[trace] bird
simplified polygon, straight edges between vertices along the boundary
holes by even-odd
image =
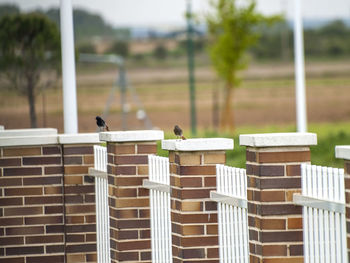
[[[181,128],[177,125],[175,125],[174,130],[175,135],[179,138],[184,139],[182,140],[186,140],[187,139],[183,136],[183,132]]]
[[[96,123],[100,130],[101,131],[105,131],[103,130],[109,131],[109,128],[105,121],[99,116],[96,116]]]

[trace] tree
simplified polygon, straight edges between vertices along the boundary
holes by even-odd
[[[8,80],[9,84],[8,88],[14,89],[19,94],[27,97],[29,105],[31,127],[37,127],[36,113],[35,108],[35,98],[38,93],[52,83],[51,73],[57,73],[60,63],[60,35],[56,25],[43,15],[31,13],[32,14],[19,14],[4,16],[0,21],[0,72]],[[43,85],[41,78],[45,71],[46,84]]]
[[[129,43],[125,41],[115,41],[112,45],[107,51],[106,53],[112,53],[120,56],[124,58],[127,58],[129,55]]]
[[[155,47],[153,51],[153,55],[156,59],[160,60],[164,60],[168,55],[168,51],[166,47],[162,44],[157,44],[157,46]]]
[[[225,82],[225,98],[223,110],[221,116],[221,128],[227,128],[234,130],[234,125],[232,107],[233,93],[233,89],[239,85],[240,80],[238,76],[238,72],[246,68],[247,64],[247,59],[246,54],[248,50],[259,39],[258,26],[265,24],[271,24],[279,18],[277,17],[266,17],[256,12],[255,7],[256,5],[254,0],[247,0],[246,4],[242,4],[238,5],[236,0],[213,0],[211,4],[214,11],[206,16],[209,34],[209,52],[212,64],[217,73]]]

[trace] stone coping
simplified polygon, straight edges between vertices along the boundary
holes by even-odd
[[[58,135],[58,142],[61,144],[77,144],[92,143],[90,144],[96,143],[100,143],[99,136],[99,134],[97,133],[80,133],[78,134],[62,134]]]
[[[50,135],[44,136],[40,135],[42,136],[21,136],[5,137],[1,137],[0,135],[0,147],[11,146],[26,146],[43,145],[47,145],[58,144],[58,136],[56,135]]]
[[[200,138],[196,139],[189,139],[183,140],[179,139],[165,140],[162,141],[162,149],[164,150],[177,151],[208,151],[231,150],[234,148],[233,139],[221,138]]]
[[[57,129],[51,128],[23,129],[11,129],[1,130],[1,127],[0,130],[0,137],[4,137],[23,136],[34,136],[47,135],[45,136],[52,135],[57,135]]]
[[[335,149],[335,157],[340,159],[349,160],[350,160],[350,145],[345,145],[347,146],[336,146]]]
[[[164,139],[164,132],[160,130],[138,130],[134,131],[127,131],[105,132],[101,132],[99,137],[101,141],[114,142],[126,142],[147,141],[153,141],[160,140]]]
[[[0,132],[4,131],[4,129],[5,129],[3,125],[0,125]]]
[[[264,134],[254,134],[240,135],[239,139],[241,146],[260,147],[271,147],[294,146],[308,146],[317,144],[317,135],[313,133],[268,133]]]

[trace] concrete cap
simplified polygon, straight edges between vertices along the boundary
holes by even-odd
[[[317,144],[317,135],[313,133],[269,133],[265,134],[256,134],[240,135],[240,146],[261,147],[270,147],[293,146],[308,146]]]
[[[98,135],[101,141],[114,142],[126,142],[147,141],[153,141],[160,140],[164,139],[164,132],[160,130],[137,130],[133,131],[128,131],[106,132],[102,132]]]
[[[231,150],[234,148],[233,139],[221,138],[204,138],[202,139],[192,139],[180,140],[176,139],[168,140],[163,140],[162,143],[162,149],[166,150],[177,151],[206,151]]]
[[[350,146],[348,145],[346,146],[336,146],[335,149],[335,157],[339,159],[350,160]]]
[[[43,145],[47,145],[58,144],[58,139],[57,135],[48,135],[44,136],[22,136],[4,137],[0,136],[0,147],[9,146],[26,146]]]
[[[62,134],[58,135],[58,140],[60,144],[75,144],[94,143],[100,143],[99,136],[99,134],[97,133],[80,133],[78,134]]]
[[[4,129],[5,129],[3,125],[0,125],[0,132],[4,131]]]
[[[51,128],[37,128],[33,129],[11,129],[1,130],[0,135],[0,137],[4,137],[23,136],[31,136],[50,135],[57,135],[57,129]]]

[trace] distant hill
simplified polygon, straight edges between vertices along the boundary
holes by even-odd
[[[93,37],[106,37],[112,39],[122,39],[124,40],[130,38],[130,30],[127,28],[115,28],[110,25],[106,23],[100,15],[94,14],[82,9],[73,9],[75,41],[79,42],[83,42],[92,38]],[[46,15],[60,27],[60,18],[59,9],[54,8],[47,10],[36,10],[33,12],[42,13]],[[19,13],[20,9],[14,5],[0,5],[0,19],[2,15],[10,14]]]

